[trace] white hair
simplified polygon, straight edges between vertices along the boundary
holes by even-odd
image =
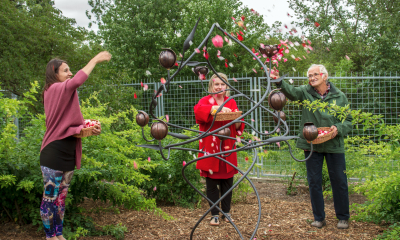
[[[326,81],[327,84],[328,80],[328,74],[327,70],[325,66],[321,64],[312,64],[307,71],[307,77],[308,75],[310,70],[315,67],[319,67],[320,73],[322,73],[327,77],[325,81]]]

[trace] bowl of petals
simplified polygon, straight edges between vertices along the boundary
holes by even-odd
[[[234,120],[241,116],[242,115],[242,111],[239,111],[225,112],[224,113],[220,112],[216,114],[216,111],[218,110],[214,110],[211,114],[214,118],[215,116],[215,121],[223,121]]]
[[[101,123],[97,120],[91,119],[86,119],[84,128],[82,128],[80,133],[78,134],[72,135],[77,138],[82,138],[91,136],[96,135],[93,132],[95,125],[99,125]]]
[[[320,144],[325,142],[331,139],[332,137],[333,132],[330,131],[330,127],[322,127],[318,128],[318,137],[314,140],[312,142],[314,145],[316,144]],[[307,141],[308,143],[312,143],[310,142],[312,141]]]

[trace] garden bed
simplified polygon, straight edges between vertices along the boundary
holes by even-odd
[[[307,188],[303,186],[298,186],[297,195],[286,195],[286,184],[275,182],[259,182],[255,179],[254,183],[260,195],[262,206],[262,214],[259,229],[256,235],[257,239],[374,239],[377,235],[381,234],[387,227],[363,222],[351,222],[350,228],[346,230],[337,230],[336,225],[337,221],[335,217],[332,200],[326,201],[326,214],[327,226],[321,229],[312,228],[309,223],[313,218]],[[160,206],[162,210],[175,218],[168,221],[152,213],[119,208],[119,214],[114,211],[95,211],[95,209],[110,209],[110,204],[88,200],[83,205],[89,215],[100,225],[116,224],[121,223],[127,227],[128,231],[125,235],[125,239],[189,239],[192,228],[203,213],[208,209],[207,204],[203,201],[199,209],[191,209],[173,206]],[[247,201],[233,204],[231,213],[238,227],[245,239],[249,239],[256,223],[258,210],[257,201],[254,194],[248,196]],[[195,231],[193,239],[240,239],[233,227],[228,223],[223,222],[217,227],[210,227],[208,215]],[[20,227],[12,223],[0,225],[0,239],[45,239],[44,232],[36,232],[37,227],[27,226]],[[350,203],[361,203],[366,200],[362,195],[351,194]],[[110,236],[83,237],[79,239],[115,239]]]

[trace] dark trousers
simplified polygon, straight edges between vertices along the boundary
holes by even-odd
[[[313,213],[315,221],[321,221],[325,219],[324,205],[324,201],[322,189],[322,170],[324,157],[325,157],[332,189],[334,204],[334,208],[336,213],[336,217],[340,220],[348,220],[350,216],[349,211],[349,205],[348,188],[347,177],[345,173],[346,170],[345,157],[344,153],[323,153],[313,152],[309,160],[306,161],[307,172],[307,176]],[[309,151],[305,151],[305,157],[308,157],[310,153]]]
[[[213,179],[206,177],[206,190],[207,196],[211,201],[215,203],[220,197],[220,192],[222,197],[232,186],[233,184],[233,177],[228,179]],[[232,191],[221,201],[222,208],[221,208],[224,213],[229,213],[231,207]],[[214,207],[211,211],[212,216],[213,215],[219,215],[219,211],[215,208]],[[219,185],[221,189],[218,189],[217,185]],[[210,207],[212,206],[211,202],[210,204],[209,202]],[[218,208],[219,206],[221,204],[218,204]]]

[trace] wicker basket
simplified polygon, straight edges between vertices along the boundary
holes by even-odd
[[[331,139],[333,132],[330,132],[324,135],[320,136],[319,136],[314,140],[312,142],[315,146],[315,144],[320,144],[325,142]],[[330,127],[322,127],[318,128],[318,131],[329,131],[330,129]],[[310,141],[306,141],[309,143],[311,143]]]
[[[82,128],[79,134],[72,135],[77,138],[82,138],[91,136],[95,135],[92,130],[94,129],[94,126],[90,127],[84,128]],[[97,120],[91,119],[89,120],[94,121],[95,121],[99,123]]]
[[[241,116],[242,112],[243,111],[238,111],[236,112],[231,112],[225,113],[219,112],[218,114],[212,113],[210,114],[213,116],[215,116],[216,114],[215,121],[223,121],[234,120]]]

